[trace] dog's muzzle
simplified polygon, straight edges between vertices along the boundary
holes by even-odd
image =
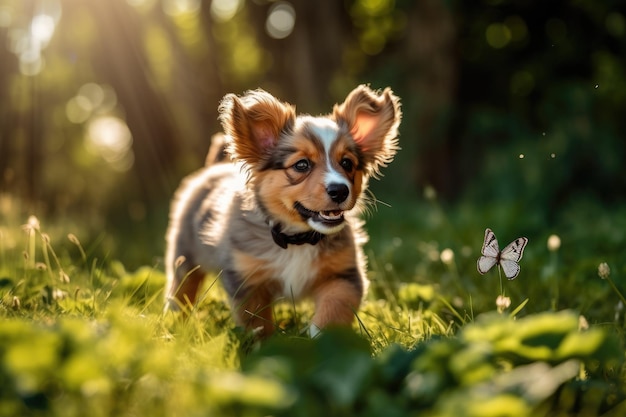
[[[320,212],[313,211],[306,208],[297,201],[294,206],[294,207],[305,221],[318,223],[327,228],[331,229],[336,227],[340,225],[344,222],[344,212],[340,210],[318,211]]]

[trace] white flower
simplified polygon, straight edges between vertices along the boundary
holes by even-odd
[[[440,258],[441,262],[447,265],[451,265],[454,261],[454,253],[452,249],[448,248],[445,248],[440,254]]]
[[[547,244],[548,250],[552,252],[556,251],[560,248],[561,244],[561,240],[559,236],[555,234],[553,234],[548,237]]]
[[[498,312],[502,312],[507,309],[511,305],[511,301],[510,297],[502,296],[504,295],[499,295],[496,300],[496,304]]]
[[[605,261],[598,266],[598,274],[601,279],[607,279],[610,275],[610,268],[609,266]]]

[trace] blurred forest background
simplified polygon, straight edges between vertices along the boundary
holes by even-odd
[[[357,84],[367,83],[376,88],[391,87],[402,99],[401,152],[380,181],[373,184],[376,195],[390,204],[422,204],[435,195],[443,205],[502,206],[536,229],[547,226],[575,204],[604,210],[623,206],[626,188],[626,142],[626,1],[614,0],[487,0],[473,1],[451,0],[278,0],[0,0],[0,224],[23,220],[30,214],[79,225],[83,234],[116,236],[120,241],[112,251],[142,265],[162,253],[169,200],[181,178],[202,165],[211,135],[218,131],[217,107],[222,96],[260,87],[297,106],[299,113],[325,114]]]

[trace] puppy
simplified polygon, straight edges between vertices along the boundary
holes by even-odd
[[[391,162],[398,149],[398,128],[401,118],[399,98],[388,88],[379,93],[362,84],[354,89],[341,104],[334,106],[332,114],[321,117],[296,115],[295,108],[260,90],[247,92],[244,96],[227,95],[218,107],[225,134],[225,149],[234,162],[212,163],[184,180],[173,200],[167,237],[166,270],[166,309],[176,310],[193,306],[206,271],[217,272],[230,299],[236,323],[267,338],[274,330],[271,302],[281,299],[294,300],[311,296],[315,303],[315,311],[310,328],[312,336],[327,325],[351,325],[367,289],[366,260],[362,248],[367,238],[357,214],[363,209],[368,178],[380,174],[380,168]],[[217,162],[222,153],[217,142],[210,153]]]

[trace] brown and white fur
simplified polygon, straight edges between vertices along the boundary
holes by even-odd
[[[217,272],[230,299],[236,323],[267,336],[273,332],[272,302],[279,299],[295,300],[311,296],[315,303],[315,313],[311,323],[312,334],[329,325],[351,325],[367,289],[366,262],[362,247],[367,237],[358,218],[369,177],[379,174],[379,169],[391,162],[398,148],[397,139],[401,114],[399,100],[389,88],[379,93],[362,84],[354,89],[341,104],[334,106],[332,114],[323,117],[297,116],[294,108],[262,90],[250,91],[243,96],[227,95],[219,106],[220,118],[225,132],[226,148],[234,162],[211,164],[184,180],[172,203],[167,241],[166,266],[167,273],[166,308],[176,310],[193,305],[206,271]]]

